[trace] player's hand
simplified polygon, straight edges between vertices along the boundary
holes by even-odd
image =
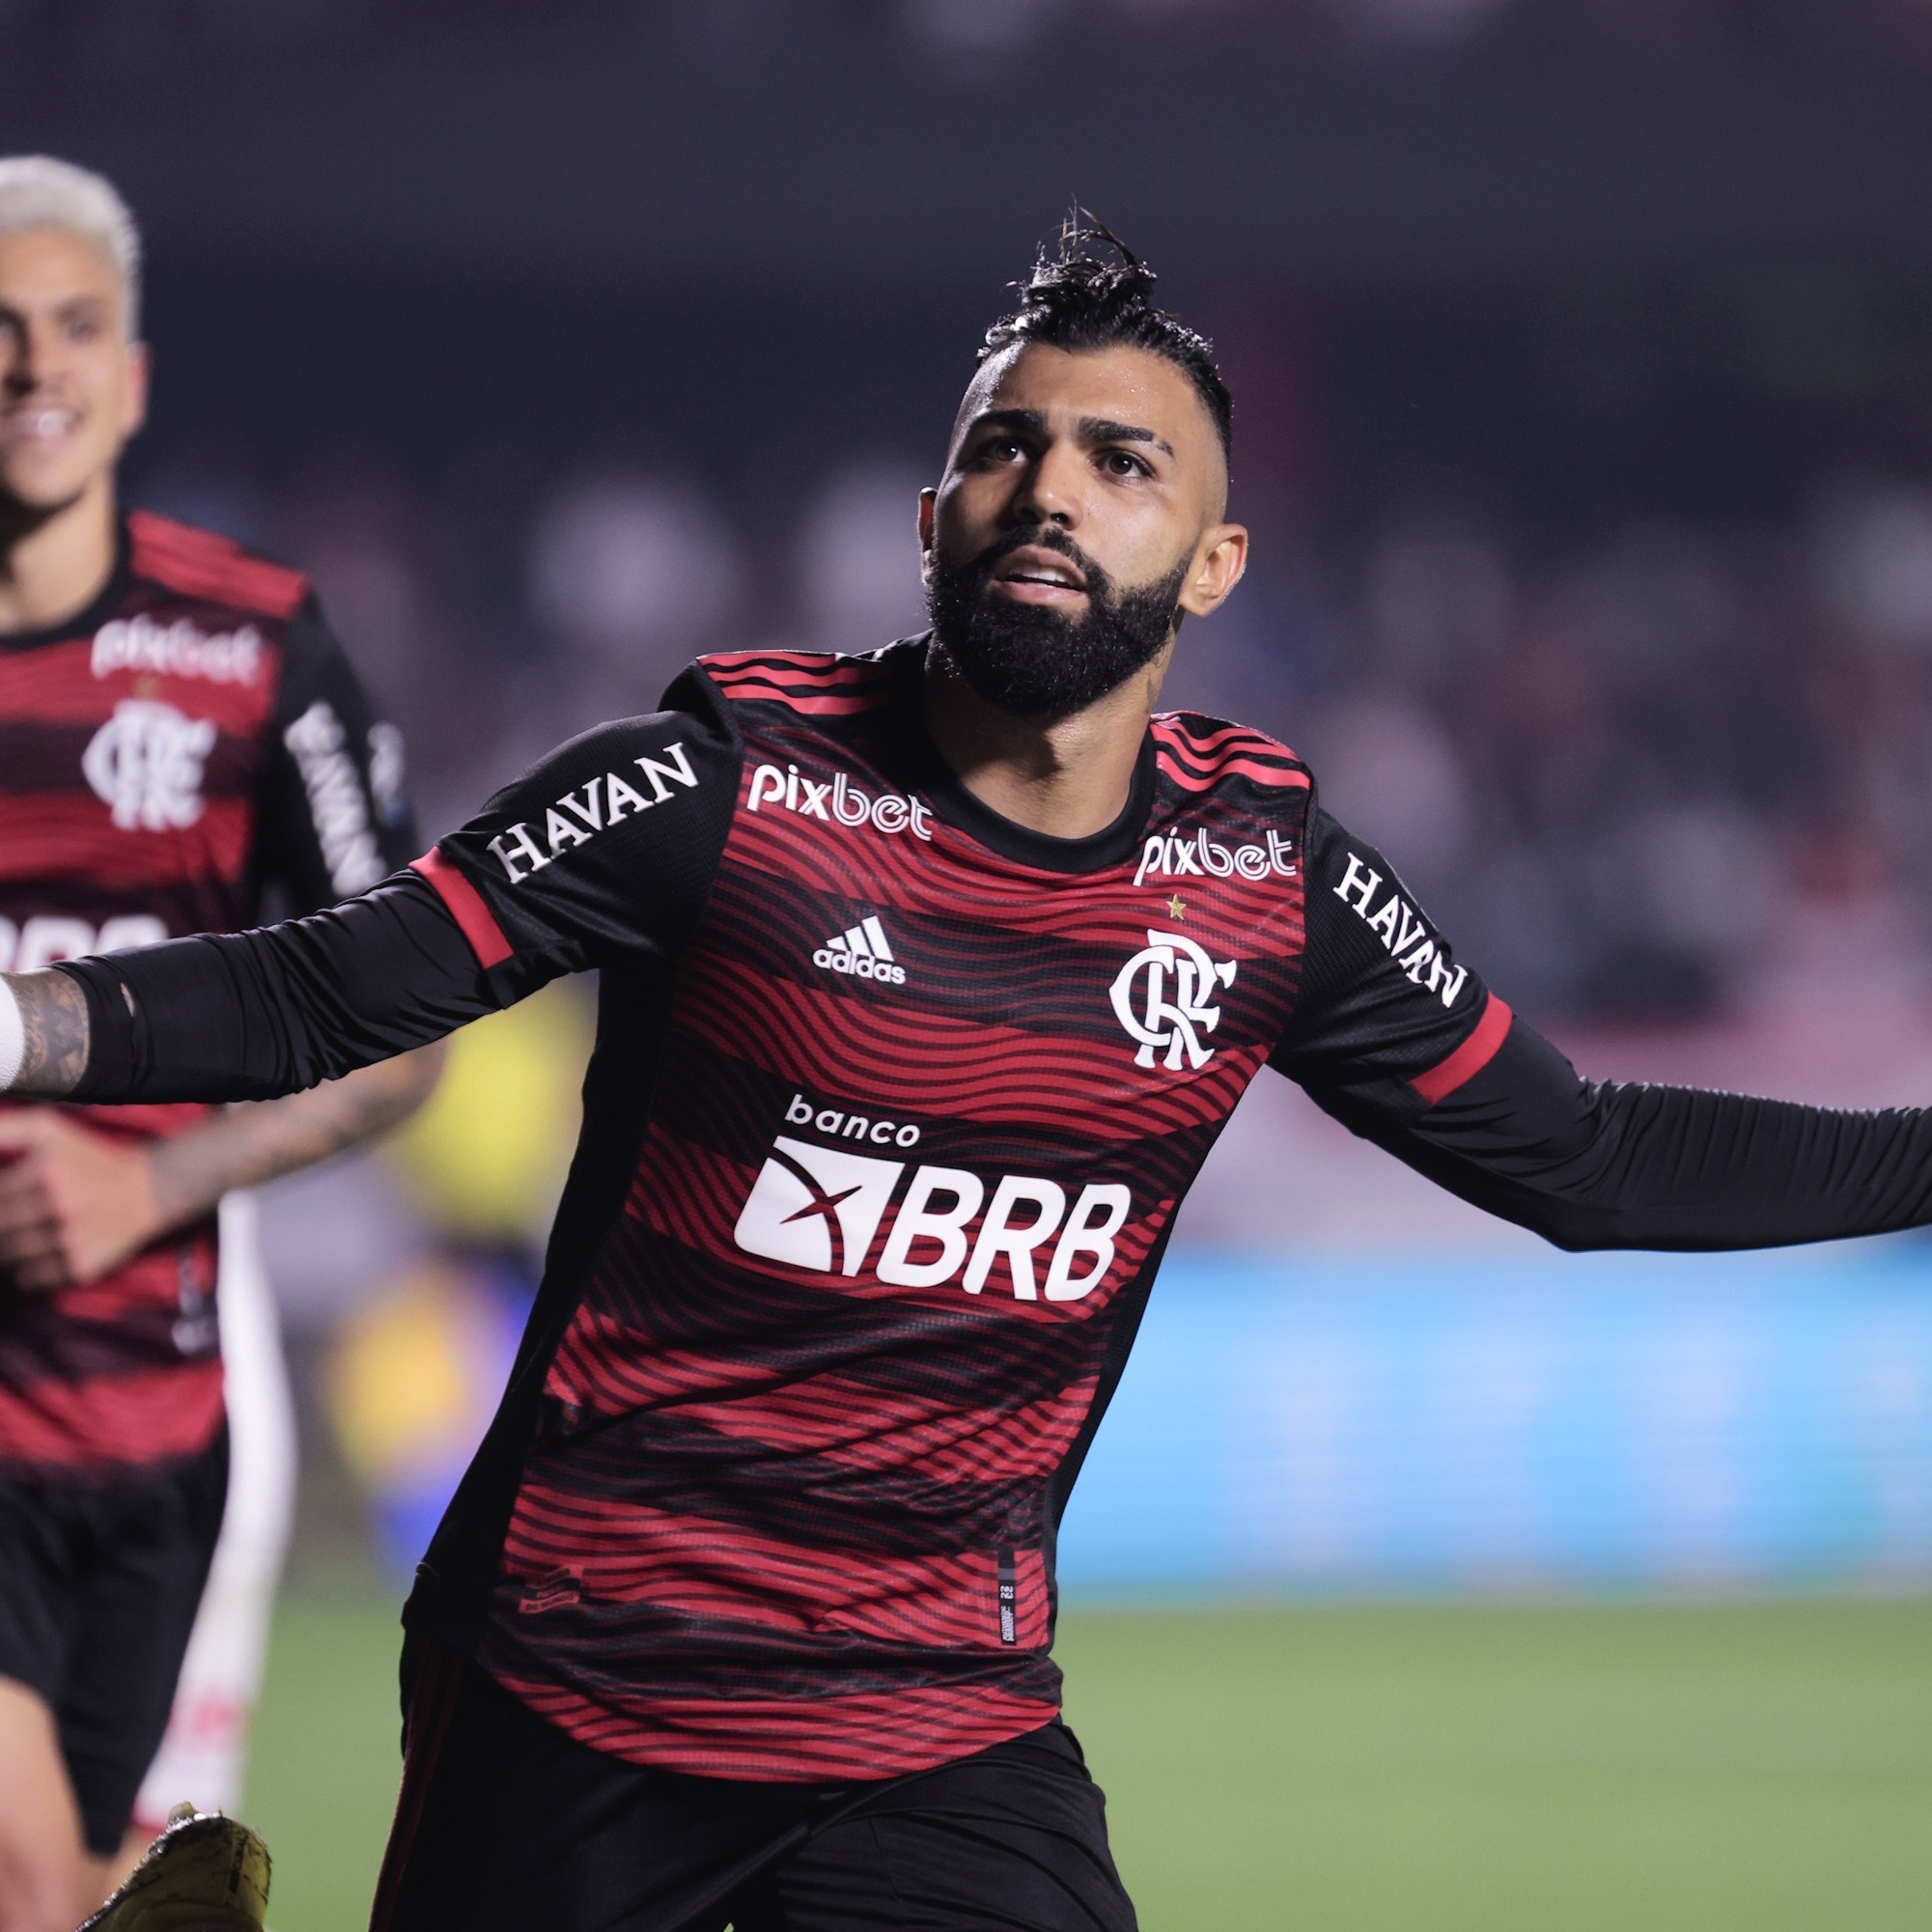
[[[43,1292],[98,1279],[161,1232],[153,1169],[145,1149],[93,1132],[50,1108],[0,1112],[0,1271],[20,1290]]]

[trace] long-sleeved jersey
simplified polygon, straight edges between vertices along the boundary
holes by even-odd
[[[1189,714],[1154,718],[1119,821],[1072,842],[1026,831],[990,812],[942,766],[921,725],[918,641],[862,658],[763,653],[703,659],[655,715],[602,727],[559,748],[397,882],[308,921],[69,967],[87,988],[95,1043],[81,1092],[96,1099],[280,1093],[428,1039],[567,971],[599,969],[602,1010],[581,1136],[535,1311],[500,1411],[430,1551],[409,1610],[573,1736],[634,1762],[736,1778],[876,1778],[943,1762],[1045,1722],[1055,1710],[1053,1548],[1062,1507],[1127,1356],[1179,1203],[1249,1078],[1272,1063],[1347,1123],[1459,1192],[1573,1246],[1744,1246],[1917,1223],[1932,1213],[1932,1124],[1918,1114],[1853,1116],[1688,1091],[1588,1087],[1457,959],[1385,860],[1319,810],[1306,768],[1261,734]]]
[[[0,634],[0,970],[27,971],[66,959],[252,924],[267,883],[302,912],[376,883],[416,849],[402,793],[400,739],[375,716],[304,576],[214,535],[139,512],[126,519],[114,574],[89,608],[47,630]],[[165,1236],[103,1279],[45,1296],[0,1289],[0,1470],[10,1474],[125,1471],[198,1451],[210,1440],[223,1413],[214,1296],[213,1217]],[[191,1103],[88,1111],[88,1126],[121,1138],[182,1133],[206,1111]]]

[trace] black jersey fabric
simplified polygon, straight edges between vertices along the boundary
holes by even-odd
[[[644,1766],[760,1782],[887,1778],[957,1760],[1051,1721],[1052,1551],[1061,1508],[1124,1363],[1179,1202],[1249,1078],[1272,1064],[1351,1128],[1460,1194],[1565,1246],[1741,1247],[1880,1232],[1932,1218],[1932,1126],[1921,1112],[1840,1113],[1682,1089],[1587,1084],[1462,964],[1385,859],[1324,813],[1301,761],[1256,732],[1186,714],[1153,719],[1122,817],[1091,839],[1056,841],[998,820],[945,772],[919,722],[916,639],[866,658],[767,652],[702,659],[654,716],[604,726],[558,749],[408,872],[346,906],[265,933],[210,938],[68,967],[87,987],[96,1039],[83,1090],[91,1099],[254,1098],[289,1091],[429,1040],[567,971],[601,972],[600,1022],[580,1140],[532,1321],[501,1409],[430,1552],[409,1613],[579,1743]]]

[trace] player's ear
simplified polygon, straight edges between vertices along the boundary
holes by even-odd
[[[930,582],[931,577],[938,490],[936,487],[925,487],[920,490],[917,518],[918,540],[920,545],[922,577]]]
[[[1180,610],[1188,614],[1204,617],[1211,614],[1225,601],[1245,573],[1250,537],[1244,525],[1221,523],[1209,527],[1197,545],[1193,563],[1177,603]]]

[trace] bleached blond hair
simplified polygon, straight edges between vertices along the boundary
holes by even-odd
[[[139,338],[141,239],[133,215],[115,186],[104,177],[54,156],[38,154],[0,157],[0,234],[40,226],[58,228],[86,239],[101,249],[111,262],[124,290],[127,337],[131,341]]]

